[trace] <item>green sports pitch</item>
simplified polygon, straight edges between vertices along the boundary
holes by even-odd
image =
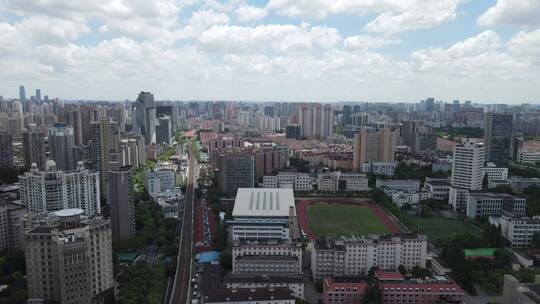
[[[390,230],[379,220],[369,207],[361,205],[343,204],[330,204],[326,202],[319,203],[307,206],[307,213],[310,226],[314,234],[319,237],[328,236],[355,235],[384,234],[389,234]]]

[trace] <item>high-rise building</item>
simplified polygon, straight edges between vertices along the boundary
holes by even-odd
[[[49,128],[48,134],[48,138],[50,147],[50,158],[56,162],[57,169],[66,171],[67,170],[72,170],[74,167],[73,148],[75,144],[75,140],[74,131],[72,127],[67,125],[63,123],[55,123],[53,127]]]
[[[433,112],[435,107],[434,108],[435,102],[434,98],[427,98],[425,103],[426,105],[426,111],[429,112]]]
[[[131,166],[136,170],[139,166],[139,165],[146,161],[146,154],[144,142],[144,138],[142,136],[134,134],[130,134],[128,138],[121,140],[120,145],[120,149],[122,156],[122,165],[127,166]]]
[[[294,125],[287,125],[285,130],[286,132],[286,138],[299,139],[303,138],[302,137],[301,132],[301,126],[296,124],[292,124]]]
[[[41,89],[36,89],[36,99],[37,101],[41,101]]]
[[[485,157],[487,161],[493,162],[501,166],[507,165],[508,161],[511,156],[511,152],[513,128],[513,115],[509,113],[495,113],[491,112],[486,114],[485,118],[484,129]]]
[[[22,249],[23,222],[22,220],[26,212],[25,206],[19,203],[6,201],[0,198],[0,250],[11,249]]]
[[[156,144],[156,110],[154,98],[153,94],[149,92],[141,92],[132,107],[132,130],[138,134],[144,136],[146,145],[152,144]]]
[[[100,176],[100,187],[105,195],[107,192],[109,168],[109,163],[113,161],[117,161],[121,159],[119,144],[120,140],[119,137],[118,126],[116,122],[105,117],[101,117],[97,122],[91,122],[91,158],[95,170],[99,172]]]
[[[98,108],[92,105],[79,105],[71,104],[69,105],[65,105],[61,110],[58,116],[58,121],[63,122],[70,126],[74,128],[75,144],[79,146],[87,145],[91,138],[91,122],[98,121],[100,116]]]
[[[391,130],[388,128],[381,128],[379,129],[366,127],[361,129],[355,134],[353,148],[353,171],[361,171],[363,163],[382,162],[390,162],[394,161],[394,156],[397,132]]]
[[[107,302],[114,298],[114,287],[111,230],[110,220],[99,217],[92,217],[88,218],[83,216],[84,211],[79,209],[67,209],[50,214],[27,218],[27,229],[25,233],[25,252],[27,273],[28,297],[30,304],[34,301],[51,302],[63,304],[86,304]]]
[[[484,144],[473,139],[466,139],[454,147],[453,156],[452,173],[451,182],[452,186],[462,188],[469,190],[482,190],[482,183],[484,175]]]
[[[156,118],[158,122],[156,126],[156,142],[159,143],[169,143],[171,142],[172,134],[172,128],[171,117],[166,115],[160,115]]]
[[[0,132],[0,168],[12,168],[14,164],[13,161],[13,140],[11,134],[3,132]]]
[[[77,170],[67,171],[57,170],[55,162],[49,159],[46,163],[45,171],[39,171],[36,165],[32,166],[31,170],[19,176],[21,201],[24,203],[29,212],[39,213],[56,211],[64,209],[74,208],[83,209],[86,215],[92,216],[101,213],[100,204],[100,195],[99,176],[97,172],[92,171],[85,169],[83,165],[79,164]]]
[[[302,137],[310,138],[325,138],[333,135],[334,121],[334,110],[332,106],[328,104],[326,105],[310,103],[311,104],[303,104],[298,110],[298,121],[301,126]]]
[[[26,95],[25,88],[22,84],[19,88],[19,99],[22,101],[26,101]]]
[[[39,169],[43,170],[45,163],[45,156],[44,139],[38,131],[36,124],[29,124],[27,130],[22,134],[24,155],[24,163],[26,168],[30,168],[33,163],[35,163]]]
[[[134,191],[132,167],[130,166],[119,166],[116,164],[109,172],[109,181],[108,200],[110,203],[110,209],[112,233],[114,239],[123,239],[134,235],[136,227],[135,224],[135,212]]]
[[[240,188],[254,188],[255,172],[255,157],[243,150],[228,150],[217,155],[218,172],[219,180],[219,188],[221,192],[231,195],[235,195],[239,187]]]

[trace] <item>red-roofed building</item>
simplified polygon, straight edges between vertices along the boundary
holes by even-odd
[[[375,277],[380,281],[385,281],[389,280],[394,281],[404,281],[404,279],[400,272],[390,271],[378,270],[376,271],[375,272]]]
[[[191,130],[186,132],[185,132],[184,136],[190,138],[194,137],[195,135],[196,130],[195,132],[195,130]]]
[[[384,304],[404,303],[435,304],[442,300],[455,303],[463,303],[464,292],[455,282],[447,281],[430,282],[424,281],[405,281],[403,277],[392,272],[380,272],[374,275],[382,294]],[[338,303],[341,304],[360,304],[368,285],[368,278],[360,278],[353,282],[329,277],[324,280],[323,303],[328,304]],[[392,281],[389,277],[396,277],[398,280]]]

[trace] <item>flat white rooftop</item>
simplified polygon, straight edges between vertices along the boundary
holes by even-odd
[[[289,209],[295,206],[293,189],[277,188],[239,188],[236,197],[232,215],[234,217],[285,217],[289,215]]]

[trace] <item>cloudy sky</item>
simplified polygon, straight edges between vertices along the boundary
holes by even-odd
[[[540,0],[222,0],[0,0],[0,96],[17,97],[19,84],[24,84],[29,92],[39,86],[48,96],[69,99],[104,99],[115,100],[134,99],[140,90],[152,91],[158,99],[204,100],[377,101],[416,101],[429,96],[444,100],[469,99],[477,102],[540,103]]]

